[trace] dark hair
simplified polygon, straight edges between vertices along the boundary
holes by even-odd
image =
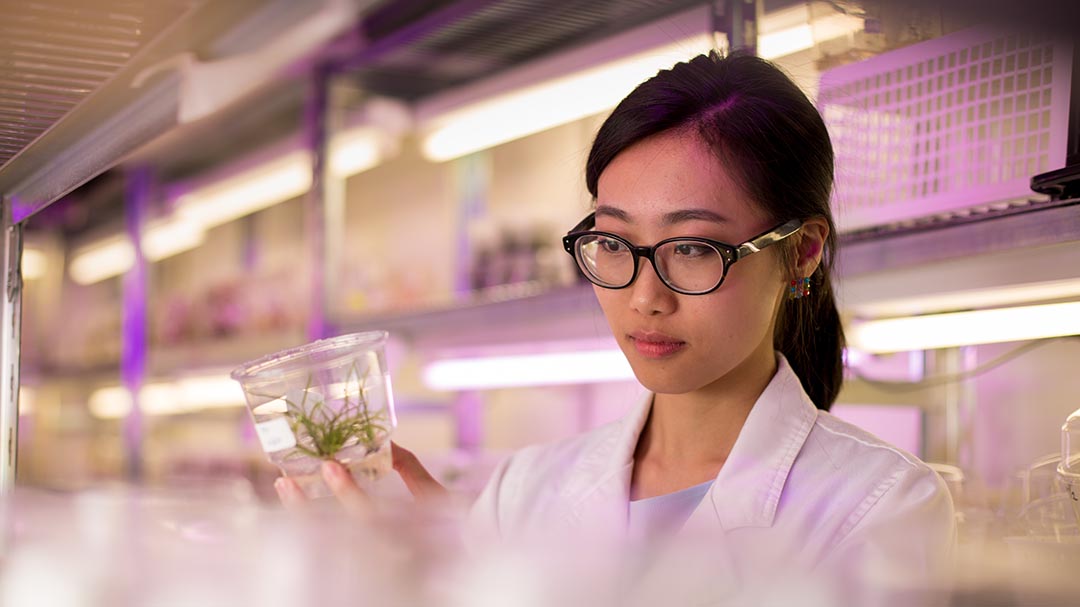
[[[811,278],[810,296],[798,300],[782,302],[774,337],[774,347],[785,355],[811,399],[819,409],[828,410],[838,395],[843,379],[842,351],[845,341],[830,279],[836,242],[836,231],[829,206],[834,174],[834,156],[828,132],[821,116],[799,87],[774,64],[754,56],[736,53],[723,57],[714,52],[675,65],[639,85],[616,107],[598,131],[586,165],[586,184],[595,201],[599,177],[608,164],[622,151],[645,138],[672,129],[691,129],[716,153],[745,191],[777,223],[793,219],[825,218],[830,228],[821,263]],[[789,273],[796,258],[793,238],[779,243]]]

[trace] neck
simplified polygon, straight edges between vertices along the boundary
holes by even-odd
[[[717,381],[700,389],[682,394],[656,394],[650,414],[640,437],[635,454],[636,467],[647,465],[654,468],[685,471],[680,485],[698,479],[702,482],[715,476],[727,458],[754,404],[778,369],[770,343],[768,350],[754,353]]]

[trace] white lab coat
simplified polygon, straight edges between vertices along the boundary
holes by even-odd
[[[815,600],[798,589],[813,586],[821,603],[874,604],[910,602],[909,590],[937,586],[948,569],[955,540],[955,521],[952,501],[941,478],[917,458],[815,407],[784,357],[778,354],[778,371],[755,403],[724,466],[680,533],[693,562],[681,561],[667,572],[677,572],[679,596],[670,595],[674,584],[659,583],[665,604],[789,603],[785,596],[793,593],[794,604],[813,604]],[[553,444],[522,449],[500,465],[473,507],[470,520],[474,542],[569,537],[591,545],[625,536],[634,450],[652,404],[651,393],[624,418],[581,435]]]

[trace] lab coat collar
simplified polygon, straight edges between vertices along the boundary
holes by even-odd
[[[717,519],[725,530],[747,527],[770,527],[773,523],[779,501],[793,464],[817,419],[817,409],[803,389],[799,379],[783,355],[777,352],[777,372],[755,403],[726,461],[711,487],[708,497]]]
[[[617,537],[625,532],[628,520],[629,491],[633,468],[633,457],[639,437],[651,410],[653,393],[645,393],[628,414],[601,430],[592,448],[584,452],[575,469],[569,474],[561,492],[565,504],[571,505],[566,517],[569,523],[583,524],[598,532],[607,532]]]
[[[777,372],[755,403],[726,462],[716,478],[707,497],[691,516],[684,528],[688,532],[718,523],[725,531],[742,527],[767,527],[772,525],[780,497],[792,466],[817,418],[817,410],[803,390],[799,380],[782,354],[777,353]],[[577,467],[566,480],[561,492],[569,507],[567,514],[568,522],[586,524],[595,530],[622,533],[626,527],[634,451],[652,406],[653,394],[646,393],[628,415],[601,431],[592,448],[585,452]]]

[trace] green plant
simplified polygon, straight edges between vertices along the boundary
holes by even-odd
[[[378,449],[378,441],[387,434],[386,410],[370,411],[365,393],[366,376],[362,377],[354,363],[346,377],[343,399],[339,408],[329,407],[322,399],[310,399],[312,380],[310,374],[300,402],[296,403],[286,398],[287,408],[286,415],[297,442],[293,456],[305,455],[322,459],[331,459],[342,449],[359,444],[363,445],[368,453]],[[349,382],[355,382],[354,388]]]

